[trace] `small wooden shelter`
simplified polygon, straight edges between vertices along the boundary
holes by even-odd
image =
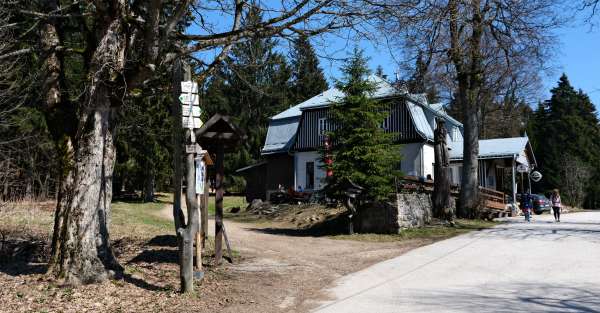
[[[222,246],[224,230],[223,223],[224,165],[224,153],[235,150],[238,146],[241,140],[246,138],[243,132],[231,121],[230,117],[217,114],[215,114],[199,129],[195,133],[198,143],[205,149],[215,156],[214,160],[216,173],[215,186],[216,193],[215,194],[215,264],[220,264],[222,257]]]

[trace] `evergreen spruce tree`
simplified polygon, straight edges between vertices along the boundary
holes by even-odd
[[[237,124],[246,134],[248,138],[239,149],[228,157],[225,163],[225,172],[227,179],[232,179],[225,184],[231,189],[243,190],[244,184],[242,178],[236,176],[235,170],[256,162],[261,158],[261,150],[265,139],[270,116],[277,114],[292,104],[294,93],[291,87],[291,81],[292,71],[285,58],[282,54],[275,51],[278,42],[271,38],[252,38],[234,46],[230,54],[226,59],[221,69],[207,82],[201,105],[204,109],[203,115],[205,119],[216,113],[232,116]],[[259,24],[262,20],[262,15],[259,9],[253,8],[244,21],[245,24]]]
[[[600,129],[598,117],[594,107],[587,95],[581,91],[576,91],[571,85],[566,75],[564,73],[560,78],[557,86],[551,90],[551,99],[540,105],[534,114],[529,129],[539,166],[544,176],[543,186],[548,189],[553,188],[565,189],[570,188],[568,179],[580,172],[586,175],[576,183],[581,183],[585,187],[583,195],[579,195],[575,192],[567,193],[563,192],[563,196],[566,202],[572,205],[582,205],[584,200],[588,198],[588,205],[594,206],[598,198],[600,187],[599,179],[600,175]]]
[[[290,54],[291,65],[292,69],[293,95],[293,104],[297,104],[318,94],[326,90],[328,85],[322,70],[319,65],[319,61],[314,50],[309,40],[306,36],[300,35],[294,42],[293,48]]]
[[[366,196],[372,200],[386,200],[393,191],[393,178],[396,173],[394,169],[400,160],[400,150],[393,140],[393,134],[387,133],[381,127],[382,123],[389,113],[385,111],[385,103],[371,99],[370,95],[376,88],[373,82],[366,78],[371,73],[367,67],[367,60],[361,50],[355,49],[353,54],[342,68],[343,78],[337,83],[337,87],[345,94],[343,102],[331,104],[332,122],[334,130],[329,133],[332,144],[332,164],[333,176],[328,178],[328,194],[333,197],[339,196],[342,187],[348,179],[366,189]]]

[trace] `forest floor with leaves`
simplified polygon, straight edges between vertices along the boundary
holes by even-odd
[[[110,280],[104,283],[74,288],[62,285],[45,274],[52,228],[54,202],[19,203],[5,206],[0,211],[0,312],[246,312],[307,312],[328,296],[322,292],[337,278],[451,235],[429,236],[413,236],[391,240],[366,240],[355,237],[339,237],[312,227],[296,227],[284,218],[263,218],[251,220],[230,217],[225,220],[226,230],[234,250],[233,264],[225,262],[220,266],[213,266],[213,245],[210,237],[204,259],[205,278],[197,284],[195,295],[183,295],[178,292],[179,286],[176,239],[169,213],[171,208],[168,197],[161,197],[159,202],[147,204],[127,202],[115,202],[113,206],[111,234],[116,255],[124,269],[123,278]],[[240,198],[226,199],[225,208],[239,206]],[[214,222],[211,218],[209,234],[213,233]]]

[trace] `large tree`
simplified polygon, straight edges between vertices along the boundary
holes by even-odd
[[[17,13],[10,22],[29,22],[18,37],[22,39],[0,58],[12,58],[27,54],[36,54],[41,62],[41,85],[42,101],[50,132],[61,152],[60,183],[54,230],[50,268],[57,276],[73,284],[98,282],[106,279],[120,269],[112,250],[109,233],[112,181],[115,162],[115,136],[121,108],[127,99],[155,86],[170,69],[173,61],[200,51],[217,51],[211,59],[200,59],[197,78],[203,81],[227,55],[234,44],[256,37],[283,36],[300,33],[311,35],[348,24],[344,7],[336,1],[283,1],[273,8],[261,3],[273,15],[256,25],[241,25],[251,6],[240,0],[197,4],[190,0],[175,1],[163,0],[141,1],[107,0],[85,2],[48,0],[39,5],[28,1],[10,3]],[[194,13],[198,18],[199,32],[186,35],[184,18],[190,19]],[[205,18],[217,11],[231,18],[218,23],[207,23]]]
[[[554,38],[549,30],[560,22],[556,17],[556,0],[519,1],[515,0],[487,1],[462,1],[458,0],[436,1],[400,1],[390,0],[374,3],[373,12],[379,19],[384,34],[389,34],[389,40],[398,43],[409,56],[413,56],[421,52],[434,73],[445,86],[447,95],[453,95],[453,99],[462,110],[464,129],[463,169],[459,205],[456,212],[462,216],[474,216],[479,205],[478,178],[478,145],[481,110],[480,103],[486,99],[487,90],[494,90],[493,96],[516,86],[530,84],[520,82],[537,75],[538,70],[543,67],[549,56]]]

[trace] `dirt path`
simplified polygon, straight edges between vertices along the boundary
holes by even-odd
[[[231,272],[241,274],[241,280],[232,279],[234,285],[239,283],[240,292],[250,293],[255,302],[248,305],[227,307],[227,311],[236,312],[305,312],[318,306],[320,300],[325,300],[322,290],[327,287],[336,279],[344,275],[355,272],[375,263],[400,255],[409,250],[429,243],[429,240],[413,240],[389,243],[380,243],[337,240],[324,237],[316,237],[292,235],[281,229],[236,222],[226,219],[224,224],[233,248],[241,253],[243,261],[239,264],[226,265]],[[172,206],[168,205],[158,214],[163,218],[172,219]],[[209,234],[214,234],[214,221],[211,217],[209,221]]]

